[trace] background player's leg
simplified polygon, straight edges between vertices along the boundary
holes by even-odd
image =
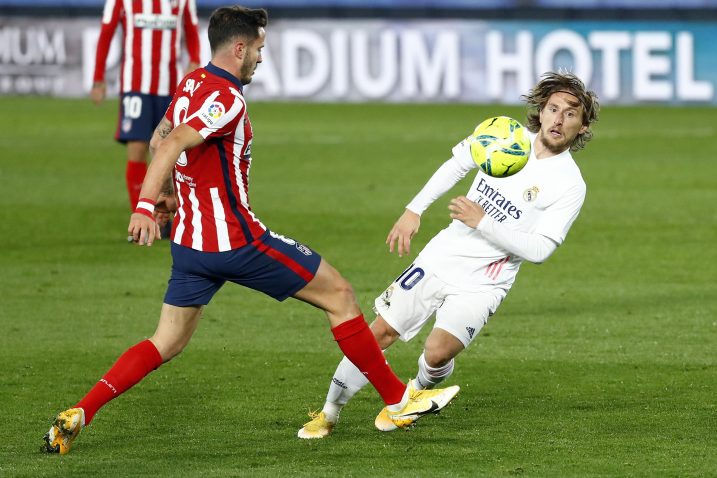
[[[127,150],[126,177],[126,185],[131,208],[133,210],[136,206],[142,185],[147,169],[147,157],[149,149],[149,143],[142,141],[128,141],[126,146]]]
[[[335,338],[339,346],[349,360],[363,373],[376,389],[386,404],[395,404],[401,402],[406,388],[405,384],[399,380],[388,365],[378,344],[362,315],[351,286],[332,266],[322,259],[314,278],[303,289],[296,293],[294,297],[323,309],[327,315]]]

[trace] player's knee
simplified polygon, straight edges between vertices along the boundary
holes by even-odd
[[[159,337],[153,336],[150,340],[153,342],[161,357],[163,362],[167,362],[171,360],[181,353],[189,342],[185,340],[176,340],[172,341],[164,340]]]
[[[454,352],[447,347],[437,344],[431,344],[433,345],[426,344],[424,351],[424,357],[427,365],[432,368],[438,368],[443,367],[449,363],[454,357]]]
[[[338,274],[336,274],[336,278],[331,281],[330,294],[332,301],[336,304],[338,308],[344,308],[351,307],[356,304],[356,300],[353,288],[348,281]]]
[[[386,349],[398,339],[399,333],[395,330],[384,320],[379,316],[371,325],[371,330],[379,345],[382,349]]]

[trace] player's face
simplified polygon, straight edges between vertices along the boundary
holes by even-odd
[[[262,50],[264,46],[266,33],[264,27],[259,27],[259,36],[252,43],[247,44],[240,72],[240,81],[244,84],[250,83],[258,64],[262,62]]]
[[[539,139],[546,148],[554,154],[558,154],[568,149],[576,137],[586,131],[587,127],[582,124],[584,110],[577,97],[567,92],[560,91],[552,94],[540,114],[540,128]]]

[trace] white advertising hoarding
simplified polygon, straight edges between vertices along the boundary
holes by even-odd
[[[583,78],[605,103],[635,104],[639,103],[716,104],[717,58],[709,49],[717,42],[717,26],[712,23],[644,22],[517,22],[444,20],[438,21],[416,20],[276,20],[269,25],[264,59],[246,92],[255,100],[346,101],[516,103],[543,72],[559,68],[571,70]],[[16,17],[0,19],[0,94],[41,94],[72,97],[86,96],[91,82],[100,19],[42,20]],[[107,78],[111,92],[116,92],[120,51],[117,37],[109,54]],[[205,29],[201,30],[203,62],[210,60]]]

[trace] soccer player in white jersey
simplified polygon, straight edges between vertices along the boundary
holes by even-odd
[[[155,334],[125,351],[110,369],[75,406],[60,413],[44,438],[44,451],[66,454],[81,429],[91,421],[100,408],[138,383],[148,374],[180,353],[188,343],[198,325],[202,310],[227,280],[256,290],[282,301],[291,296],[325,311],[334,337],[343,353],[350,358],[374,386],[386,405],[390,419],[396,426],[407,426],[421,416],[441,410],[458,393],[459,387],[453,386],[443,390],[417,391],[411,383],[407,385],[397,378],[386,361],[361,312],[350,284],[326,261],[308,246],[270,230],[256,217],[250,205],[249,174],[252,163],[251,149],[253,132],[242,87],[251,81],[257,64],[261,63],[268,19],[266,10],[235,6],[218,8],[210,17],[208,34],[212,52],[211,63],[188,74],[180,84],[165,117],[156,129],[152,142],[156,152],[148,170],[137,206],[127,230],[137,244],[150,246],[157,236],[158,226],[153,215],[155,203],[167,178],[173,179],[178,207],[171,236],[172,272]]]
[[[105,0],[95,60],[95,67],[90,98],[96,105],[103,101],[106,95],[105,69],[111,42],[118,25],[122,30],[122,54],[121,59],[119,117],[115,137],[117,141],[126,145],[127,160],[125,170],[125,180],[131,209],[135,209],[146,170],[149,142],[155,128],[162,118],[183,75],[179,63],[182,37],[186,46],[189,62],[186,70],[191,71],[198,67],[200,48],[195,0]]]
[[[419,389],[431,389],[450,376],[454,368],[454,358],[475,339],[481,329],[506,296],[523,261],[542,263],[562,244],[583,203],[586,187],[571,152],[582,148],[592,136],[591,126],[598,116],[599,104],[594,93],[587,90],[580,79],[570,73],[547,73],[525,98],[529,108],[527,125],[532,143],[531,155],[527,164],[519,173],[506,178],[493,178],[479,170],[467,194],[452,199],[449,206],[452,222],[429,242],[414,261],[375,301],[376,319],[370,327],[384,351],[398,339],[407,341],[414,337],[433,314],[437,318],[418,361],[418,371],[414,381]],[[472,159],[467,140],[453,147],[453,156],[441,166],[409,204],[389,233],[386,241],[390,252],[397,248],[399,256],[410,253],[410,241],[419,229],[421,214],[437,199],[477,166]],[[365,377],[344,357],[334,374],[323,409],[299,430],[298,437],[308,439],[326,437],[338,422],[340,409],[366,384]],[[377,429],[389,431],[397,428],[387,418],[384,408],[375,419]]]

